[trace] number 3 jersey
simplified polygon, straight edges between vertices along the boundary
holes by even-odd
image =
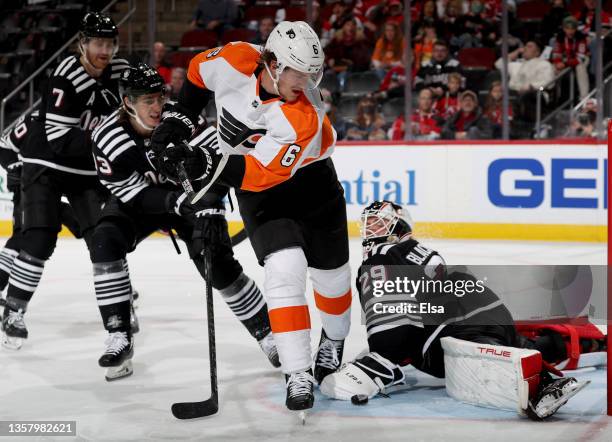
[[[262,191],[281,183],[292,177],[298,169],[331,156],[336,140],[336,133],[326,115],[321,95],[318,89],[304,91],[295,102],[285,102],[278,96],[268,94],[261,85],[262,74],[266,68],[257,64],[262,48],[243,42],[234,42],[221,47],[209,50],[199,54],[191,61],[188,72],[188,81],[197,88],[214,92],[218,121],[217,125],[219,146],[224,153],[243,155],[244,159],[231,155],[227,169],[232,169],[230,185],[249,191]]]
[[[112,59],[99,78],[93,78],[86,72],[78,57],[74,55],[66,58],[58,65],[49,78],[47,90],[43,94],[39,117],[32,120],[30,136],[21,151],[24,164],[36,164],[69,173],[81,175],[96,175],[91,152],[91,132],[120,105],[118,89],[118,80],[121,72],[128,67],[127,61],[120,59]]]
[[[150,192],[145,212],[152,213],[166,213],[165,194],[170,191],[182,190],[181,186],[167,179],[157,172],[154,162],[153,152],[149,148],[150,140],[136,133],[126,116],[122,116],[120,111],[116,111],[103,122],[93,133],[92,137],[94,158],[99,179],[106,188],[123,203],[139,209],[143,208],[140,203],[143,199],[145,193]],[[199,128],[198,133],[189,143],[194,146],[203,143],[209,144],[216,137],[213,127],[205,128]]]

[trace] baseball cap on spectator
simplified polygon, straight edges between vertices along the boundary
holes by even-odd
[[[467,90],[460,94],[460,100],[462,100],[468,96],[471,96],[474,101],[478,103],[478,99],[476,93],[470,90]]]
[[[577,28],[579,24],[578,20],[573,16],[569,15],[571,16],[568,16],[563,20],[562,25],[564,27],[570,27],[576,29],[578,29]]]

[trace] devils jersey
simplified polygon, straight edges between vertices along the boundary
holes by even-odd
[[[127,61],[120,59],[112,59],[99,78],[93,78],[88,74],[77,56],[69,56],[60,63],[49,78],[48,88],[44,96],[39,118],[32,121],[32,135],[22,150],[23,162],[41,165],[65,172],[80,175],[96,175],[91,153],[90,135],[93,130],[109,115],[117,108],[120,102],[118,90],[118,80],[121,73],[128,65]]]
[[[115,196],[122,202],[128,204],[132,202],[136,196],[146,189],[152,186],[166,189],[170,191],[182,190],[181,186],[158,173],[154,165],[153,153],[149,149],[150,139],[137,134],[127,119],[122,119],[117,110],[97,128],[92,134],[93,150],[98,176],[102,184]],[[215,133],[212,127],[195,136],[190,144],[210,143],[210,139],[214,139]]]
[[[398,277],[410,276],[414,279],[418,279],[422,276],[434,279],[440,277],[445,270],[445,263],[442,257],[437,252],[426,247],[414,239],[410,238],[395,244],[380,244],[375,246],[365,255],[363,263],[358,272],[357,286],[362,307],[365,314],[368,336],[378,332],[402,325],[411,325],[423,328],[423,320],[420,312],[393,313],[381,312],[381,308],[374,308],[374,304],[388,305],[400,303],[417,304],[419,300],[412,294],[395,294],[380,296],[374,290],[374,281],[391,281]],[[415,266],[407,269],[413,270],[409,275],[406,271],[407,266]]]
[[[221,47],[212,49],[199,54],[190,62],[187,79],[197,87],[214,92],[219,127],[222,121],[252,135],[244,142],[237,146],[219,133],[218,140],[221,151],[245,156],[243,176],[237,178],[236,187],[250,191],[261,191],[274,186],[292,177],[298,169],[331,156],[336,140],[336,133],[326,115],[321,95],[318,89],[304,91],[295,102],[285,102],[278,96],[268,97],[261,85],[261,76],[264,68],[257,64],[261,51],[261,47],[242,42],[234,42]]]
[[[359,291],[361,304],[366,317],[366,325],[369,338],[377,333],[407,325],[422,329],[427,342],[423,349],[449,325],[462,327],[471,326],[470,330],[489,324],[512,324],[512,317],[496,294],[466,271],[465,267],[448,267],[443,259],[437,252],[426,247],[415,239],[411,238],[396,244],[379,244],[367,253],[358,273],[357,287]],[[396,281],[398,278],[402,281],[406,279],[416,282],[420,282],[420,286],[408,285],[396,286],[382,293],[376,282]],[[394,306],[394,309],[385,309],[384,306]],[[468,286],[473,287],[469,291],[463,290]]]
[[[0,164],[3,168],[7,169],[9,165],[14,164],[20,161],[19,155],[27,137],[32,118],[36,118],[38,115],[38,111],[37,109],[32,112],[33,113],[21,115],[11,128],[5,130],[0,139]]]

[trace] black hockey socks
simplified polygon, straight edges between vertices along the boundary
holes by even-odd
[[[23,306],[22,311],[26,311],[25,307],[32,297],[37,288],[43,273],[45,261],[41,260],[30,255],[22,250],[14,260],[9,279],[9,284],[7,292],[7,303],[10,299],[12,303],[18,303]]]
[[[125,269],[125,260],[120,260],[116,261],[103,263],[94,263],[93,267],[94,275],[94,284],[97,301],[105,328],[109,332],[125,331],[126,332],[130,330],[131,304],[131,292],[132,292],[129,275]]]
[[[13,266],[13,263],[19,253],[18,251],[4,247],[0,252],[0,291],[4,289],[7,285],[10,273]]]
[[[253,280],[242,272],[235,281],[226,288],[219,290],[225,301],[236,316],[243,324],[254,338],[259,341],[271,332],[268,315],[267,306],[261,292]]]

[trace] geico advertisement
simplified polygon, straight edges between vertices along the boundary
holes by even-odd
[[[407,207],[416,222],[518,223],[606,225],[607,219],[607,148],[603,145],[409,145],[354,146],[344,145],[336,148],[333,158],[340,181],[345,191],[348,219],[356,222],[363,207],[377,199],[387,199]],[[12,216],[11,194],[7,192],[4,171],[0,171],[0,219],[9,220]],[[235,203],[235,211],[228,213],[228,220],[241,220]]]
[[[407,206],[416,221],[429,222],[572,224],[606,225],[607,202],[607,149],[602,145],[478,145],[474,146],[436,145],[431,146],[343,146],[336,149],[334,159],[339,178],[345,190],[349,220],[357,220],[362,207],[378,198],[385,198]]]

